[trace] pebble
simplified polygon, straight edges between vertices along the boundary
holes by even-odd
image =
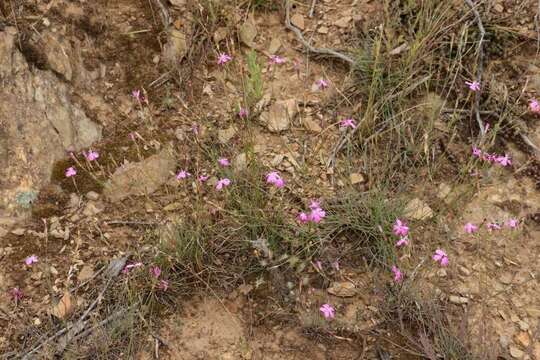
[[[467,304],[469,300],[469,299],[464,297],[453,295],[452,294],[449,298],[449,301],[454,304],[459,304],[459,305],[463,304]]]
[[[459,266],[458,269],[460,273],[461,274],[465,276],[469,276],[471,273],[471,271],[465,267],[463,266]]]
[[[322,26],[318,28],[317,32],[321,34],[328,34],[329,30],[328,27],[324,26]]]
[[[523,358],[524,354],[524,352],[515,346],[511,345],[509,348],[510,354],[513,358],[519,359]]]
[[[525,331],[527,331],[529,328],[529,324],[523,321],[518,321],[518,324],[520,328],[520,330]]]
[[[87,199],[95,201],[98,200],[100,195],[97,193],[93,191],[89,191],[86,195],[86,197]]]
[[[358,184],[360,183],[364,183],[365,181],[365,180],[364,176],[360,173],[353,173],[351,174],[350,175],[350,180],[352,185]]]

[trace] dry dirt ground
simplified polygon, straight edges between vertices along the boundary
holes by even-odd
[[[195,176],[208,173],[212,185],[222,173],[214,169],[217,157],[231,158],[233,183],[255,159],[262,167],[281,171],[299,199],[331,199],[345,189],[360,193],[377,187],[379,181],[356,146],[346,149],[341,156],[352,158],[329,168],[327,160],[344,133],[336,124],[369,108],[369,100],[351,100],[356,79],[342,61],[305,54],[303,45],[285,25],[285,7],[278,1],[228,1],[212,7],[213,1],[157,0],[13,0],[0,2],[0,41],[13,36],[9,59],[0,53],[2,82],[24,73],[33,90],[27,103],[20,99],[19,108],[0,105],[0,154],[7,158],[2,206],[0,216],[0,350],[6,358],[18,358],[32,350],[35,358],[84,358],[189,359],[444,359],[434,351],[418,325],[407,328],[405,315],[389,321],[387,288],[393,288],[390,271],[369,267],[366,258],[348,256],[346,244],[331,245],[314,255],[324,263],[321,271],[308,260],[303,268],[271,266],[262,274],[249,270],[224,275],[230,265],[259,263],[264,249],[251,249],[252,261],[225,251],[207,266],[218,269],[211,273],[203,265],[171,277],[169,290],[161,291],[142,272],[112,277],[117,289],[112,291],[104,276],[110,259],[128,259],[128,264],[165,256],[147,241],[167,225],[191,221],[199,216],[191,205],[197,198],[209,205],[201,216],[219,220],[225,211],[224,198],[191,182],[181,183],[173,175],[185,167]],[[409,281],[443,305],[444,317],[480,359],[540,359],[540,209],[540,155],[530,151],[510,125],[492,144],[497,151],[512,154],[513,166],[506,168],[470,164],[473,135],[454,142],[444,126],[432,143],[443,148],[432,157],[441,164],[435,173],[427,163],[410,169],[417,174],[395,198],[415,199],[404,214],[411,227],[411,245],[397,255]],[[502,100],[526,124],[529,139],[540,145],[540,123],[527,109],[528,98],[540,95],[540,64],[537,54],[537,1],[486,1],[481,13],[492,37],[487,51],[484,78],[494,91],[507,95],[482,100],[485,108]],[[393,2],[370,0],[316,0],[313,16],[309,16],[312,1],[295,1],[291,20],[316,47],[344,49],[357,43],[358,33],[368,36],[383,30]],[[11,114],[24,118],[21,108],[29,107],[67,120],[48,129],[24,126],[21,150],[9,150],[18,127],[7,127]],[[249,75],[248,52],[256,53],[261,65],[262,100],[250,105],[245,84]],[[115,314],[123,297],[125,307],[151,302],[157,307],[149,313],[119,313],[122,320],[118,333],[108,333],[100,313]],[[83,326],[94,330],[68,338],[57,330],[77,324],[86,309],[91,309]],[[430,257],[437,247],[445,248],[451,260],[448,268],[437,268]],[[487,231],[488,222],[504,223],[514,217],[521,222],[516,230]],[[317,310],[323,302],[334,304],[336,319],[327,322]],[[477,27],[466,3],[452,1],[473,28]],[[80,152],[91,147],[101,154],[97,163],[86,162]],[[87,145],[80,121],[91,127],[99,140]],[[216,65],[218,53],[230,53],[234,60],[223,67]],[[482,226],[477,234],[465,234],[462,226],[468,221]],[[251,106],[250,124],[237,116],[239,108]],[[79,172],[74,179],[64,177],[65,168],[75,165]],[[284,64],[268,65],[269,57],[276,54],[286,59]],[[28,267],[23,261],[32,253],[39,257],[38,263]],[[286,205],[272,209],[295,216],[295,208]],[[21,195],[34,193],[31,202],[21,207]],[[395,39],[396,57],[403,51],[401,38]],[[316,87],[320,78],[330,82],[327,90]],[[142,102],[132,98],[134,89],[142,89]],[[24,296],[15,302],[12,289],[19,288]],[[485,114],[487,121],[496,124],[496,114]],[[55,106],[73,109],[66,117]],[[458,93],[468,91],[460,77]],[[290,110],[282,117],[277,103]],[[137,296],[149,287],[152,291],[142,299]],[[45,130],[52,140],[43,141]],[[339,270],[331,265],[339,259]]]

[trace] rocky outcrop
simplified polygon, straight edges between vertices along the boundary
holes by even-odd
[[[20,194],[37,191],[50,180],[53,163],[65,157],[68,151],[77,151],[87,147],[101,138],[101,126],[90,120],[86,115],[83,109],[72,101],[70,87],[53,73],[33,68],[16,46],[16,32],[14,28],[6,27],[0,34],[0,208],[0,218],[14,215],[23,210],[17,202],[17,198],[21,198]]]

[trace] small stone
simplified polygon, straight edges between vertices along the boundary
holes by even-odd
[[[524,352],[515,346],[514,345],[510,345],[509,349],[511,357],[518,359],[522,359],[524,355]]]
[[[50,20],[47,18],[43,18],[42,22],[45,27],[49,27],[51,24]]]
[[[536,308],[530,307],[525,309],[526,313],[531,317],[538,318],[540,318],[540,308]]]
[[[158,64],[160,60],[160,56],[158,55],[154,55],[153,60],[152,58],[152,62],[155,64]]]
[[[86,195],[86,198],[89,200],[96,201],[98,200],[100,195],[97,193],[93,191],[89,191]]]
[[[499,342],[502,348],[506,349],[509,345],[510,343],[510,339],[509,337],[505,335],[501,335],[499,339]]]
[[[226,129],[222,129],[218,130],[218,141],[222,144],[227,144],[237,133],[237,129],[233,126],[230,127]]]
[[[315,121],[308,117],[307,117],[303,119],[303,124],[306,129],[307,130],[314,133],[319,133],[323,130],[322,129],[319,124]]]
[[[217,45],[219,43],[227,37],[228,31],[226,27],[220,27],[215,31],[214,36],[214,41]]]
[[[277,101],[273,104],[264,112],[260,115],[260,119],[266,126],[269,131],[278,133],[282,131],[288,130],[290,126],[290,122],[296,115],[298,111],[295,98],[286,100]]]
[[[278,53],[278,52],[281,47],[281,42],[278,37],[274,37],[271,41],[269,45],[268,50],[269,54],[274,54]]]
[[[272,160],[271,162],[272,166],[276,167],[277,166],[282,163],[285,157],[285,155],[283,154],[276,154]]]
[[[437,275],[440,277],[446,277],[447,275],[447,271],[444,269],[442,268],[437,270]]]
[[[65,291],[63,296],[58,303],[54,306],[52,308],[50,312],[51,314],[52,315],[60,319],[63,319],[72,312],[73,308],[73,305],[71,296],[69,292]]]
[[[525,322],[520,320],[519,322],[518,320],[518,324],[520,328],[520,330],[525,331],[527,331],[529,328],[529,324]]]
[[[360,173],[351,173],[350,176],[350,181],[352,185],[363,183],[365,182],[365,180],[364,176]]]
[[[89,201],[86,205],[83,211],[83,215],[87,217],[90,217],[96,215],[104,210],[104,208],[105,208],[103,204],[99,202]]]
[[[516,335],[514,339],[515,339],[516,343],[517,343],[523,347],[526,348],[530,345],[530,338],[527,332],[523,331],[520,332],[520,333]]]
[[[470,270],[463,266],[459,266],[458,269],[459,273],[465,276],[470,276],[471,272]]]
[[[334,25],[340,28],[346,28],[348,27],[350,22],[352,19],[352,17],[350,16],[345,16],[334,22]]]
[[[246,153],[240,153],[232,160],[233,169],[238,172],[245,170],[247,167],[247,157]]]
[[[448,184],[444,183],[441,183],[438,188],[437,198],[444,199],[450,194],[452,189],[451,188]]]
[[[94,271],[91,265],[84,265],[80,272],[79,273],[77,279],[79,283],[85,282],[86,280],[90,279],[94,275]]]
[[[15,235],[20,236],[25,235],[23,234],[27,231],[23,228],[17,228],[11,231],[11,233]]]
[[[449,301],[454,304],[460,304],[458,305],[467,304],[469,300],[469,299],[464,297],[453,295],[452,294],[449,298]]]
[[[176,64],[186,55],[188,48],[186,36],[183,32],[175,29],[172,29],[168,34],[167,42],[163,48],[163,59],[168,63],[172,65]]]
[[[335,296],[340,297],[351,297],[356,295],[357,293],[355,286],[353,283],[347,281],[345,282],[335,282],[331,284],[331,285],[327,290],[328,293]]]
[[[499,277],[499,281],[503,284],[508,285],[512,283],[513,277],[510,273],[504,273]]]
[[[74,193],[70,193],[70,197],[68,203],[67,202],[67,207],[71,209],[76,208],[80,205],[81,200],[79,196],[78,195]]]
[[[405,208],[404,212],[406,217],[411,219],[418,220],[426,220],[432,218],[434,215],[433,211],[428,204],[421,200],[416,198],[409,202]]]
[[[496,12],[500,13],[504,12],[504,7],[500,4],[496,4],[494,7],[495,11],[498,11]]]
[[[323,34],[328,34],[329,30],[328,27],[324,26],[322,26],[317,29],[317,31],[318,33]]]
[[[162,209],[165,211],[174,211],[180,209],[182,206],[183,205],[179,202],[174,202],[167,205]]]
[[[291,19],[290,18],[292,24],[302,30],[306,29],[305,28],[305,20],[303,16],[303,15],[297,13],[292,16]]]
[[[257,35],[257,29],[253,21],[249,20],[240,26],[239,33],[240,40],[246,45],[252,48],[256,46],[255,45],[254,40]]]

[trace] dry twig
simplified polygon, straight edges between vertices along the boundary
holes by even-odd
[[[355,62],[352,58],[335,50],[327,48],[315,48],[305,39],[301,30],[296,27],[291,23],[290,16],[290,0],[286,0],[286,20],[285,24],[288,29],[294,32],[297,38],[304,46],[308,51],[315,54],[337,58],[347,63],[352,66]]]
[[[317,0],[312,0],[312,1],[309,13],[309,17],[312,18],[314,16],[314,12],[316,3]]]
[[[480,38],[478,44],[478,55],[477,70],[476,81],[481,84],[482,80],[483,68],[483,62],[484,56],[483,45],[485,34],[485,29],[479,13],[474,3],[470,0],[464,0],[471,9],[475,17],[476,21],[480,34]],[[476,119],[480,129],[480,135],[482,138],[485,134],[486,130],[480,116],[480,99],[481,95],[479,91],[477,91],[475,97],[474,110]]]

